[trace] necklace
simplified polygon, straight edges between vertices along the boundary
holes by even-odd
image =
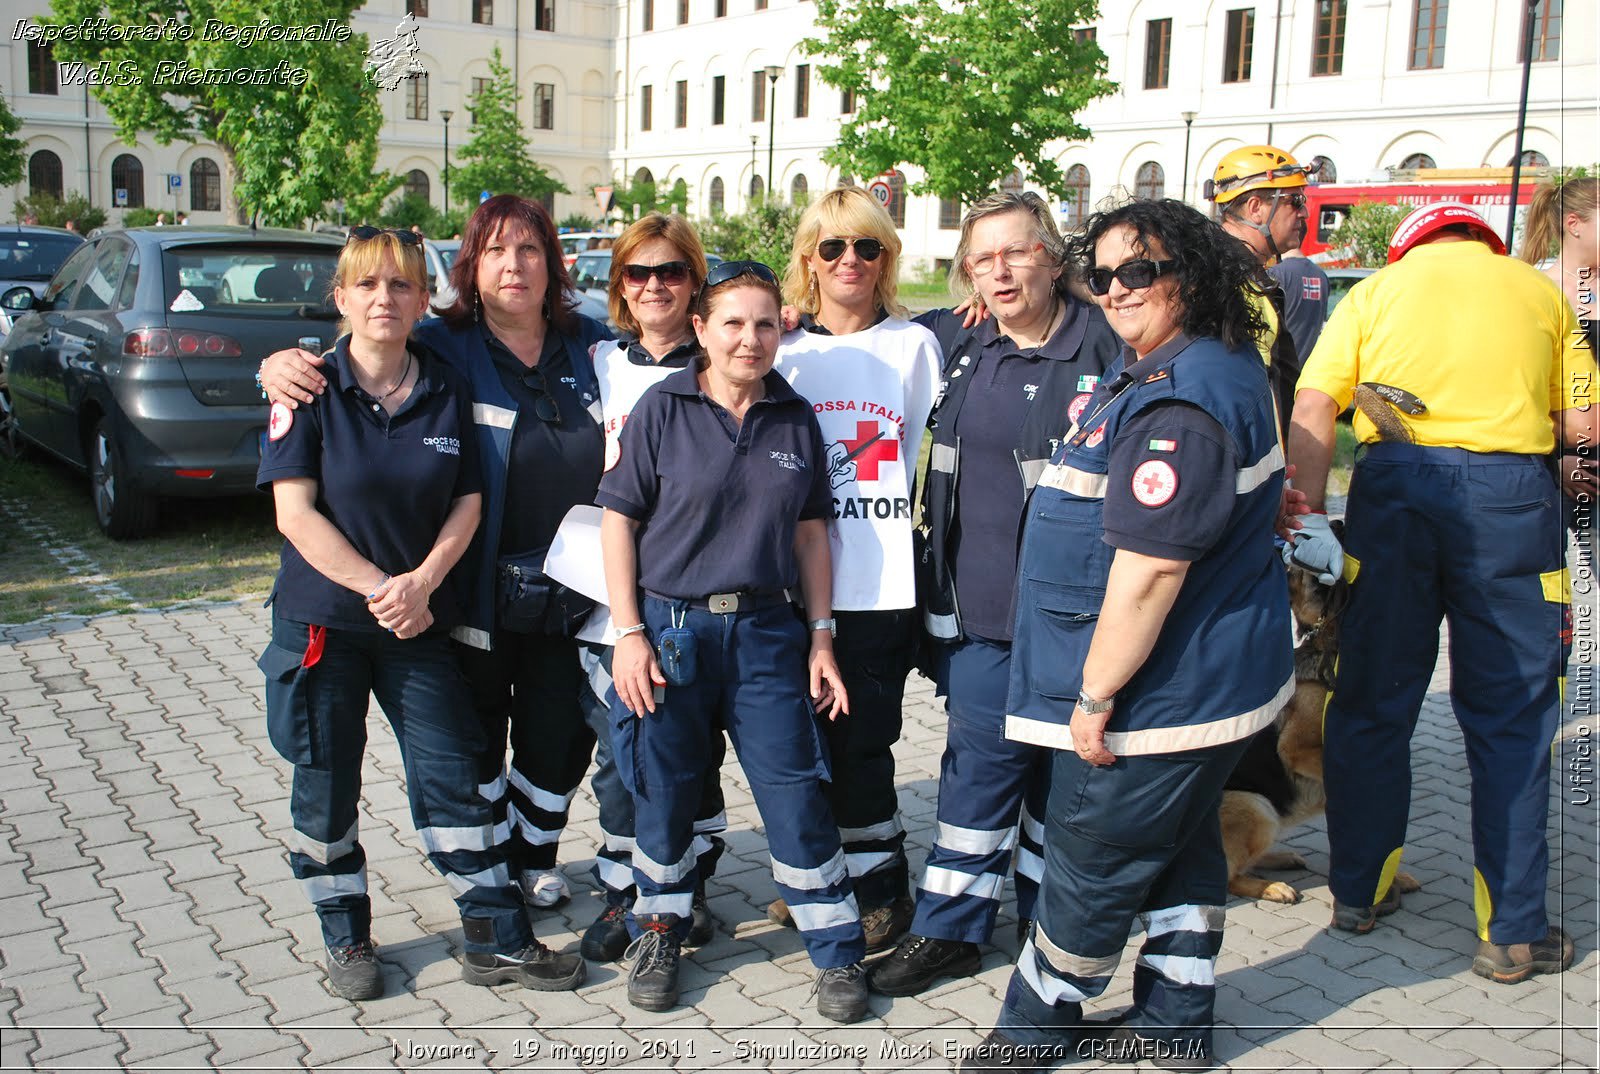
[[[391,388],[378,399],[380,403],[385,402],[401,388],[409,377],[412,369],[414,355],[407,349],[407,363],[401,377]]]
[[[1061,310],[1061,303],[1059,299],[1054,299],[1051,314],[1044,333],[1040,336],[1038,341],[1024,357],[1033,357],[1044,344],[1050,340],[1056,323],[1056,318]]]

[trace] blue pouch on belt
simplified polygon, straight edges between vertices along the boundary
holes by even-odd
[[[673,625],[658,634],[658,657],[662,672],[668,684],[676,686],[689,686],[695,680],[697,646],[695,633],[684,625],[687,613],[685,609],[681,614],[675,610],[673,614]]]

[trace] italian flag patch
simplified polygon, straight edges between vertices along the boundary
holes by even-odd
[[[1152,451],[1170,453],[1175,452],[1177,448],[1177,444],[1175,440],[1167,439],[1153,439],[1149,441],[1148,450]]]

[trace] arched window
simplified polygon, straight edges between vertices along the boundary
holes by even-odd
[[[121,154],[113,160],[111,170],[111,184],[113,191],[113,205],[116,190],[126,190],[125,208],[137,208],[145,206],[143,172],[142,164],[138,158],[130,154]]]
[[[763,195],[764,187],[763,181],[760,175],[756,174],[751,177],[749,188],[750,194],[750,201],[753,203],[760,201]]]
[[[899,170],[894,170],[888,173],[887,178],[891,193],[890,202],[886,207],[892,218],[896,228],[904,228],[906,216],[906,185],[905,176]]]
[[[1540,168],[1549,166],[1549,159],[1542,153],[1535,150],[1525,150],[1521,155],[1521,165],[1525,168]],[[1508,167],[1514,166],[1516,160],[1508,161]]]
[[[430,181],[428,175],[420,169],[413,169],[408,172],[405,179],[404,191],[407,196],[414,196],[426,201],[431,200],[431,194]]]
[[[1024,188],[1024,180],[1020,169],[1014,168],[999,185],[1000,192],[1020,194]]]
[[[216,162],[208,158],[199,158],[190,167],[190,211],[220,211],[222,207],[221,202],[221,181],[220,170]]]
[[[808,180],[804,174],[797,174],[791,182],[791,202],[798,204],[808,198],[809,194]]]
[[[857,184],[848,172],[841,172],[837,180],[836,187],[841,188],[853,187]]]
[[[1437,167],[1433,157],[1424,153],[1413,153],[1404,158],[1398,167],[1403,170],[1432,169]]]
[[[40,150],[30,156],[28,173],[30,196],[41,194],[49,194],[59,199],[63,196],[63,167],[59,156],[48,150]]]
[[[1066,196],[1064,200],[1065,214],[1064,222],[1066,227],[1072,229],[1081,228],[1088,214],[1090,183],[1090,173],[1085,165],[1076,164],[1069,167],[1065,175]]]
[[[1333,160],[1325,155],[1318,155],[1313,157],[1311,162],[1317,166],[1317,172],[1311,177],[1312,181],[1323,183],[1336,183],[1338,179],[1337,169]]]
[[[1157,200],[1163,198],[1165,181],[1164,170],[1158,162],[1148,161],[1138,167],[1135,180],[1135,198],[1143,200]]]
[[[633,181],[635,185],[642,185],[654,182],[653,174],[648,167],[640,167],[634,174]]]
[[[713,177],[710,183],[708,199],[710,212],[714,215],[722,214],[725,210],[725,183],[720,177]]]

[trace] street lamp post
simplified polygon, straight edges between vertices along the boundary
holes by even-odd
[[[1186,111],[1181,114],[1185,124],[1185,140],[1182,187],[1182,199],[1186,204],[1188,201],[1188,184],[1190,149],[1190,141],[1193,122],[1198,114],[1193,111]]]
[[[1523,72],[1513,163],[1513,171],[1505,241],[1507,251],[1512,251],[1515,230],[1518,193],[1520,185],[1525,131],[1536,15],[1539,0],[1527,0],[1525,19],[1526,23],[1522,52]]]
[[[449,124],[454,112],[450,110],[441,110],[440,114],[444,124],[444,157],[443,176],[444,198],[444,213],[448,215],[449,209]]]
[[[766,198],[771,197],[774,174],[774,153],[776,98],[776,83],[783,69],[775,64],[764,67],[764,72],[769,81],[770,88],[769,111],[769,144]]]
[[[750,135],[752,162],[751,180],[748,191],[751,203],[753,205],[755,192],[754,183],[759,178],[759,174],[757,170],[757,159],[756,152],[759,139],[757,135]]]

